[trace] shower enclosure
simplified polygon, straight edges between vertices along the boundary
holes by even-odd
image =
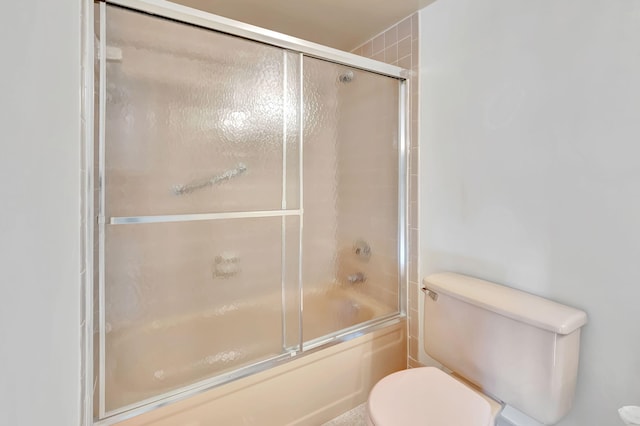
[[[95,80],[94,210],[97,218],[94,235],[94,335],[93,340],[94,420],[113,419],[224,383],[358,335],[404,313],[405,217],[405,106],[406,80],[400,69],[160,1],[121,0],[95,5]]]

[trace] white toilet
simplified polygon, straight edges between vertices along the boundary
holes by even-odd
[[[404,370],[385,377],[374,386],[368,399],[368,425],[379,426],[493,426],[504,404],[508,405],[546,425],[556,424],[570,410],[575,389],[579,354],[580,328],[588,322],[585,312],[511,288],[455,273],[438,273],[424,279],[424,309],[422,332],[425,352],[453,373],[449,375],[436,367],[427,367]]]

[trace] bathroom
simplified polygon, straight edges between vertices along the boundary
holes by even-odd
[[[636,322],[640,274],[635,261],[640,250],[638,179],[640,175],[636,142],[640,133],[640,51],[640,4],[636,0],[551,2],[438,0],[429,4],[414,3],[411,8],[385,22],[366,36],[339,49],[368,55],[367,40],[390,30],[390,55],[406,48],[406,19],[412,18],[411,48],[416,44],[419,51],[394,59],[413,72],[412,95],[410,132],[419,126],[416,144],[411,145],[409,187],[409,195],[420,200],[408,205],[408,364],[415,368],[427,359],[420,346],[421,279],[437,271],[454,271],[515,287],[586,311],[590,321],[583,329],[577,387],[573,408],[559,425],[619,425],[618,407],[640,404],[640,332]],[[6,64],[3,73],[3,128],[7,131],[1,156],[2,230],[2,315],[0,357],[2,365],[0,424],[82,424],[83,409],[82,324],[84,305],[82,256],[85,251],[82,229],[85,218],[81,204],[83,144],[83,26],[86,3],[37,1],[4,5],[2,45]],[[327,33],[336,33],[345,23],[330,23],[340,10],[331,9],[323,20]],[[366,4],[358,7],[363,21],[379,6]],[[418,21],[419,32],[414,37],[413,22]]]

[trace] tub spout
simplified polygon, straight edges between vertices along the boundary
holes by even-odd
[[[366,281],[366,276],[361,272],[359,272],[348,276],[347,279],[348,280],[350,284],[362,283]]]

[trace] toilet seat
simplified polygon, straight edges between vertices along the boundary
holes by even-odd
[[[421,367],[397,372],[385,377],[375,385],[370,394],[368,403],[369,422],[375,426],[489,426],[495,424],[495,413],[490,403],[473,390],[442,371],[434,367]]]

